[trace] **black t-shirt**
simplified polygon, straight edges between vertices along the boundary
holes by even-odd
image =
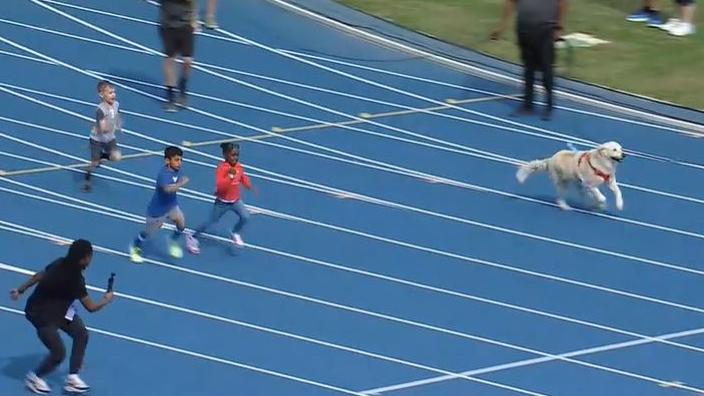
[[[558,9],[558,0],[514,0],[517,4],[517,24],[519,28],[542,27],[553,27],[557,25]]]
[[[67,310],[76,299],[81,299],[88,294],[82,272],[77,264],[66,262],[63,258],[59,258],[45,268],[43,276],[28,299],[25,309],[26,314],[36,325],[57,324],[63,323]]]

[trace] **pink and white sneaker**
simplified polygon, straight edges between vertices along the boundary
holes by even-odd
[[[186,249],[192,254],[198,254],[200,253],[199,242],[193,235],[189,234],[187,234],[185,238],[186,242]]]

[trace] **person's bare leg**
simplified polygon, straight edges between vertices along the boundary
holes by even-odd
[[[166,111],[173,111],[174,101],[174,90],[176,86],[175,61],[174,57],[165,57],[163,64],[163,69],[167,93],[166,98],[167,101],[166,106]]]
[[[218,25],[216,21],[216,15],[215,17],[216,12],[217,0],[208,0],[206,10],[206,21],[205,26],[209,29],[217,29]]]
[[[696,3],[691,4],[681,7],[681,17],[683,22],[688,23],[693,25],[694,23],[694,18],[696,7]]]

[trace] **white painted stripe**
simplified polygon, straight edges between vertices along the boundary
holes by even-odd
[[[494,80],[509,82],[516,86],[522,83],[520,79],[479,67],[454,60],[418,49],[378,35],[350,26],[297,6],[282,0],[267,0],[283,7],[325,23],[347,32],[351,32],[355,34],[389,46],[445,64],[488,77]],[[643,118],[678,126],[689,130],[704,133],[704,126],[690,122],[678,120],[622,106],[556,89],[554,93],[569,99],[612,110],[621,113],[630,114],[639,118]]]
[[[265,287],[220,276],[176,266],[155,260],[145,258],[144,262],[207,278],[241,286],[248,287],[286,297],[292,298],[323,305],[330,307],[379,318],[413,326],[415,322],[397,318],[340,304],[332,303],[327,301]],[[0,220],[0,228],[9,231],[37,238],[46,239],[52,241],[71,242],[68,238],[17,224]],[[525,394],[536,396],[546,396],[545,394],[537,393],[479,378],[469,377],[467,379],[484,384]],[[129,256],[128,254],[93,244],[94,251],[125,257]],[[66,204],[66,206],[71,206],[71,204]],[[216,237],[210,236],[212,238],[217,239]]]
[[[684,272],[700,275],[704,275],[704,271],[688,267],[621,253],[557,239],[488,224],[468,219],[436,212],[368,196],[322,185],[306,181],[298,177],[292,177],[258,168],[252,168],[274,176],[280,178],[289,180],[290,185],[303,188],[304,184],[308,188],[327,193],[338,194],[343,194],[351,198],[383,206],[407,210],[418,213],[501,232],[569,247],[639,262]],[[0,40],[12,45],[55,61],[54,59],[22,46],[0,36]],[[40,101],[17,93],[0,85],[0,90],[36,102]],[[164,144],[168,143],[143,134],[132,132],[130,133],[151,141],[155,141]],[[183,150],[211,158],[218,158],[184,146]],[[89,118],[56,106],[46,105],[63,112],[76,115],[84,119]],[[65,66],[76,70],[81,73],[90,75],[92,74],[67,64]],[[126,128],[126,132],[131,132]]]
[[[419,144],[434,148],[457,153],[459,152],[465,155],[508,163],[522,163],[524,161],[481,150],[475,149],[469,146],[458,144],[397,128],[388,127],[397,132],[414,136],[427,140],[442,144],[439,146],[416,141],[412,144]],[[510,127],[506,127],[495,124],[487,123],[435,112],[426,110],[430,114],[455,119],[462,121],[500,129],[515,132],[556,140],[573,144],[571,140],[549,136],[539,133],[526,131]],[[619,184],[623,187],[667,197],[700,203],[704,200],[673,193],[660,191],[652,189],[636,186],[621,182]],[[353,127],[337,123],[330,123],[330,126],[334,126],[390,139],[404,141],[409,140],[393,136]],[[698,164],[688,163],[660,156],[655,156],[651,154],[644,154],[647,158],[673,163],[681,163],[691,167],[704,169],[704,166]],[[297,84],[285,81],[238,71],[207,64],[201,64],[216,69],[220,69],[232,72],[249,75],[258,78],[267,79],[289,84],[304,86],[303,84]],[[233,82],[247,86],[251,88],[261,90],[261,88],[247,84],[240,80],[225,78]],[[155,55],[143,50],[135,50],[129,47],[117,46],[123,49]],[[237,125],[256,130],[264,131],[261,129],[235,122]],[[595,142],[588,141],[577,144],[592,145],[597,144]],[[408,106],[404,106],[386,102],[387,105],[404,107],[416,109]],[[326,151],[332,151],[329,148],[319,145],[314,145]],[[454,150],[450,147],[457,147],[468,152],[463,152]],[[299,141],[298,143],[311,146],[311,142]],[[104,42],[100,42],[106,45],[115,46],[114,44]],[[301,116],[288,115],[297,118],[306,118]],[[63,35],[74,37],[73,35],[61,33]],[[31,25],[19,24],[20,25],[31,27]],[[317,122],[325,123],[325,121],[316,120]],[[371,100],[368,97],[361,100]],[[42,31],[50,31],[47,29],[42,29]],[[363,158],[357,157],[359,159],[369,160]],[[442,145],[447,145],[449,147],[443,147]],[[343,151],[342,155],[347,155]],[[314,87],[307,88],[319,89]],[[103,76],[111,76],[107,74]]]
[[[424,323],[405,319],[332,302],[244,282],[238,281],[228,278],[203,272],[180,267],[147,258],[145,258],[145,262],[180,271],[243,286],[257,289],[280,295],[369,316],[419,328],[502,347],[571,363],[619,375],[659,384],[667,382],[656,378],[596,364],[548,353],[534,349],[461,332]],[[122,211],[123,215],[114,213],[118,210],[89,202],[83,201],[83,207],[50,199],[19,193],[33,198],[52,202],[86,211],[95,212],[109,217],[122,218],[138,223],[144,219],[139,216]],[[5,221],[0,220],[0,229],[5,229],[10,231],[41,238],[48,238],[59,241],[67,241],[67,238],[51,234],[28,227]],[[95,251],[127,257],[127,254],[94,244],[93,247]],[[704,391],[694,388],[682,385],[684,389],[696,391]],[[91,208],[101,206],[101,210]],[[215,240],[219,237],[209,236]],[[82,201],[77,199],[71,198],[75,201]],[[0,190],[8,191],[1,187]]]
[[[466,86],[462,86],[425,78],[357,64],[336,59],[279,48],[279,50],[294,55],[366,70],[424,82],[436,85],[440,85],[490,95],[500,95],[500,93],[491,91],[478,89]],[[619,121],[653,128],[657,128],[674,132],[687,134],[692,132],[682,129],[674,128],[659,124],[647,123],[622,117],[612,116],[601,113],[591,112],[565,106],[561,106],[557,105],[556,108],[577,113]],[[44,0],[45,2],[111,17],[149,25],[156,26],[155,22],[138,18],[131,17],[123,14],[108,12],[93,8],[79,6],[54,0]],[[201,35],[214,39],[232,42],[242,45],[249,46],[249,44],[239,40],[221,36],[204,33]],[[339,25],[337,26],[350,31],[350,27],[346,25]],[[318,14],[312,14],[317,18],[326,18]],[[622,112],[623,108],[620,108],[617,112]],[[693,134],[702,138],[703,135]],[[469,65],[463,65],[463,70]],[[519,81],[514,80],[514,83]]]
[[[283,373],[250,365],[235,361],[222,358],[160,343],[146,340],[141,338],[125,335],[93,327],[87,327],[88,330],[95,333],[142,345],[169,351],[196,358],[239,368],[300,383],[341,393],[358,396],[366,396],[362,393],[343,388]],[[0,305],[0,310],[20,315],[25,315],[22,311],[6,306]]]
[[[404,285],[479,302],[486,303],[520,311],[569,322],[638,338],[652,339],[652,337],[590,322],[520,306],[497,301],[450,290],[440,288],[420,283],[376,273],[347,267],[320,260],[313,259],[260,246],[248,244],[249,247],[269,253],[313,264],[383,280]],[[10,179],[11,184],[37,192],[47,194],[68,200],[76,201],[74,198]],[[152,185],[131,182],[97,174],[94,176],[151,190]],[[0,151],[0,155],[4,155],[23,160],[55,166],[59,165],[49,162]],[[663,341],[670,345],[681,348],[704,353],[703,349],[688,345]],[[191,195],[187,192],[184,197],[210,203],[211,199],[198,195]],[[141,180],[150,181],[146,177],[134,174],[129,175]],[[274,216],[286,219],[287,215],[278,213]],[[0,190],[14,193],[13,190],[5,190],[0,186]],[[413,245],[404,243],[402,246],[412,247]],[[258,208],[263,214],[268,210]],[[78,199],[77,203],[84,203]],[[390,241],[397,244],[397,241]],[[380,238],[387,242],[385,238]]]
[[[343,72],[267,46],[253,41],[241,36],[235,35],[222,29],[216,29],[220,32],[236,39],[241,40],[251,45],[334,73],[352,79],[395,92],[436,104],[446,106],[447,103],[439,101],[373,81]],[[345,113],[273,91],[242,81],[236,81],[231,78],[202,67],[196,63],[193,68],[208,74],[273,95],[320,110],[355,120],[362,121],[387,129],[402,132],[403,130],[371,120],[350,115]],[[157,51],[80,19],[46,4],[39,0],[29,0],[36,4],[98,32],[153,54],[163,56]],[[509,119],[450,105],[457,110],[532,130],[566,138],[571,136],[513,121]],[[632,156],[647,159],[654,159],[684,166],[704,169],[704,165],[694,164],[687,162],[674,160],[632,150],[625,150]],[[599,143],[572,137],[586,142],[593,147]],[[420,109],[421,112],[433,115],[433,112]]]
[[[379,394],[408,389],[421,386],[447,381],[454,378],[446,376],[440,376],[426,379],[360,391],[363,393],[369,395]],[[505,370],[534,365],[552,361],[554,361],[547,358],[535,358],[472,370],[465,371],[463,374],[470,375],[478,375],[492,373]],[[572,357],[617,350],[630,347],[648,344],[649,342],[642,340],[636,340],[612,344],[566,353],[565,356]],[[659,340],[668,340],[696,335],[704,334],[704,328],[696,329],[667,334],[655,337]],[[662,384],[669,384],[669,381]]]
[[[410,361],[370,352],[363,350],[299,335],[274,329],[196,310],[141,297],[115,292],[116,296],[122,298],[161,308],[229,324],[288,338],[333,349],[405,366],[443,374],[452,378],[461,379],[476,382],[480,382],[470,376],[457,374],[450,371]],[[26,269],[2,263],[0,263],[0,270],[8,271],[32,276],[33,272]],[[505,387],[505,389],[531,395],[541,395],[538,393],[530,392],[526,392],[522,389],[510,387]],[[101,292],[105,292],[105,290],[94,286],[88,286],[88,289]]]

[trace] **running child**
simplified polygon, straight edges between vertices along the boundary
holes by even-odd
[[[121,131],[122,125],[121,116],[119,112],[119,103],[116,99],[116,94],[114,86],[106,80],[103,80],[98,83],[97,88],[98,94],[101,100],[97,107],[95,121],[92,128],[89,140],[90,154],[90,158],[91,162],[86,172],[83,190],[87,192],[91,192],[91,178],[92,174],[99,165],[101,160],[119,161],[122,157],[121,153],[117,145],[115,133]]]
[[[196,229],[192,236],[188,234],[187,240],[194,249],[189,251],[193,253],[199,253],[197,237],[208,228],[219,221],[223,215],[230,211],[234,212],[239,218],[232,228],[231,235],[234,246],[242,248],[244,244],[240,233],[250,218],[250,214],[241,197],[240,184],[251,191],[252,184],[239,161],[240,149],[238,144],[228,142],[220,144],[224,160],[220,162],[215,172],[215,201],[208,221]]]
[[[169,252],[172,257],[179,258],[183,257],[183,252],[178,242],[185,229],[185,217],[179,207],[177,199],[177,191],[189,182],[189,178],[181,174],[183,152],[179,147],[171,146],[164,149],[165,164],[161,169],[156,180],[155,190],[146,212],[147,217],[144,231],[141,231],[130,245],[129,250],[131,260],[136,263],[143,263],[142,248],[144,241],[160,229],[166,220],[170,220],[176,225],[176,229],[171,236],[169,242]],[[186,246],[189,251],[193,249],[187,238]]]

